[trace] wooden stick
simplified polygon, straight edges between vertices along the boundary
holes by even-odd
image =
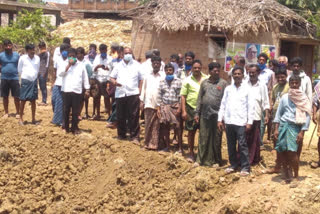
[[[318,125],[319,124],[316,124],[313,131],[312,135],[309,142],[308,147],[309,148],[311,144],[315,131]]]

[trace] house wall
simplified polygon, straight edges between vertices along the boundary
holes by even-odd
[[[187,31],[180,31],[171,33],[167,31],[162,31],[159,33],[155,32],[152,28],[141,28],[137,20],[133,20],[132,33],[132,47],[136,58],[144,60],[145,58],[144,53],[148,50],[155,48],[160,50],[162,59],[167,63],[171,54],[176,53],[184,53],[188,51],[193,51],[195,54],[197,59],[200,59],[206,67],[206,65],[214,60],[219,62],[224,68],[225,55],[225,51],[223,50],[212,58],[208,57],[209,46],[209,42],[210,36],[206,30],[202,31],[196,30],[191,28]],[[277,38],[275,33],[269,33],[262,33],[258,35],[248,35],[238,36],[234,38],[232,35],[227,35],[227,42],[250,43],[255,43],[272,45],[276,45],[277,50],[279,50],[279,39]]]
[[[111,11],[126,10],[134,8],[138,5],[137,0],[120,0],[117,2],[113,0],[69,0],[69,8],[75,10],[99,10],[103,11],[106,10]]]

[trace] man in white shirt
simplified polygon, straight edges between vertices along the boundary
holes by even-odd
[[[72,123],[71,130],[73,134],[79,134],[80,132],[78,126],[78,122],[79,122],[78,118],[81,104],[83,86],[85,89],[85,95],[89,97],[90,87],[88,77],[85,67],[82,62],[79,62],[76,58],[76,50],[71,47],[68,51],[68,57],[69,63],[66,68],[64,72],[60,73],[60,76],[62,76],[62,86],[64,109],[64,126],[66,133],[70,132],[69,123],[69,118],[71,108],[72,110]]]
[[[157,150],[159,143],[159,137],[160,121],[157,115],[157,108],[158,92],[160,81],[164,78],[159,73],[161,65],[161,58],[156,56],[151,58],[153,69],[153,73],[147,75],[143,81],[142,88],[140,96],[141,104],[141,110],[144,109],[145,121],[145,149]]]
[[[53,64],[55,64],[57,59],[61,56],[60,46],[56,48],[53,55]],[[66,37],[64,37],[63,40],[63,44],[69,44],[67,45],[71,46],[71,42],[70,38]]]
[[[63,43],[60,47],[60,49],[61,55],[58,57],[54,66],[55,71],[52,79],[53,79],[52,97],[52,101],[51,101],[54,114],[53,115],[52,123],[58,126],[63,126],[63,119],[64,121],[63,114],[63,97],[61,88],[62,86],[62,77],[60,74],[64,72],[69,63],[68,58],[68,49],[71,47],[67,44]]]
[[[267,62],[269,58],[268,57],[265,53],[261,53],[258,57],[258,65],[260,69],[261,70],[258,79],[259,77],[259,82],[266,85],[268,89],[269,94],[270,94],[273,88],[272,89],[273,81],[273,71],[268,68],[267,67]],[[263,148],[263,139],[265,131],[265,127],[266,127],[264,120],[265,116],[264,114],[261,121],[260,133],[261,135],[261,139],[260,144]]]
[[[32,117],[32,123],[34,124],[38,124],[38,121],[37,123],[35,118],[36,108],[36,101],[38,98],[38,93],[37,80],[39,72],[40,64],[40,58],[36,55],[35,54],[35,48],[34,44],[26,44],[25,49],[27,54],[20,57],[18,64],[18,71],[21,76],[20,99],[21,103],[20,104],[20,116],[19,123],[20,125],[24,125],[23,115],[24,113],[24,109],[26,101],[30,101],[31,103]]]
[[[246,134],[251,128],[253,123],[254,117],[254,105],[249,95],[250,94],[250,90],[247,84],[242,83],[244,72],[243,68],[237,66],[233,68],[233,78],[235,82],[233,85],[230,85],[225,89],[218,116],[218,127],[221,132],[225,129],[226,131],[230,167],[226,169],[226,173],[231,173],[235,171],[238,167],[240,162],[241,170],[240,175],[245,176],[249,175],[250,171],[249,155],[248,151],[248,147],[246,139]],[[238,142],[238,147],[240,155],[240,161],[237,156],[237,140]]]
[[[120,63],[116,65],[112,72],[110,76],[111,81],[116,87],[115,97],[116,101],[116,107],[118,126],[117,124],[118,139],[126,139],[127,122],[128,120],[128,128],[130,133],[130,137],[135,144],[139,144],[139,136],[140,132],[139,119],[139,111],[140,101],[139,96],[140,92],[139,87],[141,83],[142,79],[141,70],[141,65],[137,61],[133,59],[132,50],[131,48],[124,48],[124,59]]]
[[[270,107],[267,87],[265,84],[261,84],[258,77],[260,70],[259,66],[253,64],[249,66],[249,81],[247,81],[251,93],[250,95],[254,101],[254,119],[252,127],[248,133],[247,131],[247,141],[249,152],[249,161],[250,165],[257,164],[261,161],[260,155],[260,139],[261,141],[260,130],[261,122],[263,115],[263,111],[265,116],[264,123],[267,124],[269,120],[269,111]]]
[[[94,100],[94,108],[95,106],[94,113],[96,109],[97,110],[97,114],[93,116],[93,119],[100,119],[100,107],[101,95],[104,97],[105,111],[109,116],[111,111],[110,98],[107,92],[107,84],[111,72],[110,65],[112,61],[112,57],[108,56],[107,53],[107,45],[103,44],[100,44],[99,48],[100,54],[97,55],[93,63],[93,68],[94,74],[93,74],[98,81],[99,87],[99,96],[97,96]]]
[[[160,57],[160,51],[157,49],[152,49],[154,50],[147,51],[146,54],[146,61],[141,64],[142,68],[141,69],[143,77],[144,78],[150,74],[154,73],[153,72],[153,69],[151,59],[153,56],[157,56]],[[165,76],[165,73],[164,68],[165,64],[162,60],[159,73],[160,75]],[[152,55],[149,54],[151,53]]]

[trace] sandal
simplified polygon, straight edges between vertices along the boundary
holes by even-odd
[[[249,173],[251,172],[245,171],[241,171],[240,174],[241,177],[245,177],[251,174]]]
[[[318,162],[314,162],[310,164],[311,168],[315,169],[319,167],[320,167],[320,161]]]
[[[235,171],[236,170],[230,167],[229,166],[226,170],[225,168],[225,173],[228,174],[234,173]]]

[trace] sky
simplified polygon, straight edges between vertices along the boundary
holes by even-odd
[[[43,0],[46,2],[52,2],[64,4],[68,4],[68,0]]]

